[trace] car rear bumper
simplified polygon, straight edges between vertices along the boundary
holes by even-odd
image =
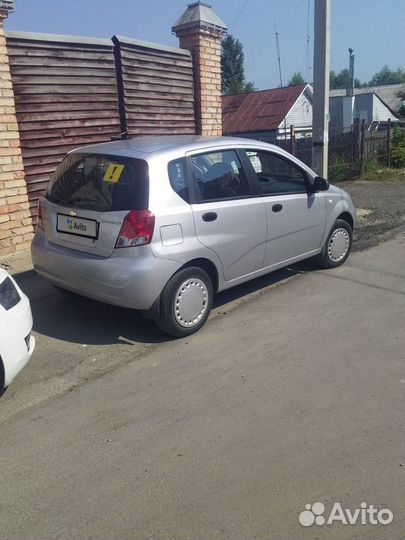
[[[35,337],[30,333],[27,337],[27,343],[24,338],[20,342],[18,347],[19,351],[18,355],[12,358],[6,358],[3,360],[4,374],[4,386],[6,387],[10,385],[10,384],[17,375],[20,372],[30,359],[34,351],[35,347]]]
[[[71,291],[90,298],[110,304],[128,308],[143,310],[149,310],[157,299],[169,278],[178,270],[181,265],[178,261],[157,258],[153,256],[149,246],[130,248],[139,252],[135,257],[128,256],[128,252],[122,254],[118,251],[108,258],[100,257],[70,249],[49,243],[45,236],[41,234],[36,234],[32,246],[32,258],[35,270],[54,284]],[[139,250],[145,248],[141,257]]]

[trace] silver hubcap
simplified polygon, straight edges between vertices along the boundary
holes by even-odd
[[[175,296],[174,309],[174,313],[176,320],[180,326],[189,328],[197,324],[202,318],[206,312],[208,307],[208,299],[209,295],[208,290],[204,282],[197,278],[190,278],[183,282],[178,289]]]
[[[342,228],[337,228],[330,237],[327,248],[330,260],[334,262],[338,262],[342,260],[346,255],[348,251],[350,243],[350,238],[348,233],[346,229]]]

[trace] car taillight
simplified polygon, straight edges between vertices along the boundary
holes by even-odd
[[[143,210],[137,211],[131,210],[126,216],[122,224],[121,229],[116,242],[116,248],[132,247],[149,244],[151,242],[154,230],[155,218],[154,214],[148,210]]]
[[[44,230],[43,217],[42,210],[41,199],[38,200],[37,215],[37,228]]]

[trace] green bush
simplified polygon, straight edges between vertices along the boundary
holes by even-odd
[[[405,128],[397,126],[393,130],[393,134],[391,146],[391,165],[396,168],[405,167]]]
[[[328,178],[333,181],[341,181],[349,179],[351,175],[351,163],[341,156],[332,155],[329,162],[328,173]]]
[[[372,174],[377,173],[377,171],[382,169],[382,165],[375,159],[367,159],[364,163],[364,173],[367,174]]]

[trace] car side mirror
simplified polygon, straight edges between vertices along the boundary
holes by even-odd
[[[329,182],[328,180],[318,176],[314,178],[313,185],[313,190],[316,191],[327,191],[329,188]]]

